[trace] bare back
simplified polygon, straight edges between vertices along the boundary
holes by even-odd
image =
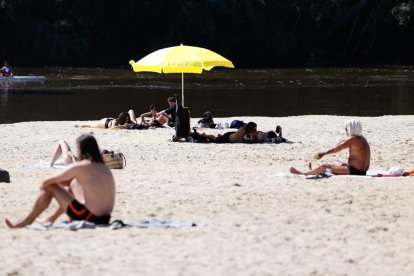
[[[242,127],[238,129],[237,132],[234,133],[229,136],[229,142],[232,143],[239,143],[244,142],[243,138],[245,134],[245,129],[246,128]]]
[[[347,143],[349,146],[349,152],[348,165],[349,165],[357,169],[362,171],[366,171],[369,169],[370,163],[370,147],[366,139],[362,136],[352,136],[347,139]]]
[[[114,208],[115,196],[115,185],[113,176],[107,165],[100,163],[92,163],[88,160],[84,160],[75,164],[72,166],[74,178],[71,183],[71,187],[74,194],[75,199],[86,206],[91,212],[98,216],[110,214]]]

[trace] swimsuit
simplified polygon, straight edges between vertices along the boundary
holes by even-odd
[[[115,119],[112,118],[107,118],[105,122],[105,128],[108,128],[109,127],[109,123],[113,120]]]
[[[237,132],[227,132],[221,136],[218,136],[215,140],[214,142],[217,143],[230,143],[230,136],[235,133]]]
[[[78,220],[83,220],[97,224],[109,224],[110,219],[110,215],[96,216],[91,212],[82,204],[77,201],[78,200],[73,200],[68,206],[66,212],[66,213],[69,217],[71,221]]]
[[[366,175],[366,171],[362,171],[353,167],[353,166],[348,165],[348,168],[350,175]]]

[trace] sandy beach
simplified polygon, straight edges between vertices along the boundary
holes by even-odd
[[[0,183],[0,275],[286,275],[412,275],[414,271],[414,177],[334,177],[312,181],[301,176],[282,176],[293,166],[306,171],[308,161],[315,166],[321,163],[311,159],[316,152],[328,149],[346,137],[342,125],[350,116],[319,116],[275,117],[236,117],[246,122],[256,121],[259,130],[274,130],[276,125],[282,125],[284,136],[293,143],[273,144],[200,144],[171,142],[174,129],[126,130],[80,129],[74,127],[75,121],[51,122],[30,122],[0,125],[0,167],[10,172],[12,183]],[[58,141],[64,139],[75,149],[75,139],[82,133],[94,133],[101,148],[123,152],[127,160],[126,168],[113,171],[117,186],[116,205],[112,217],[128,222],[154,218],[169,218],[206,224],[200,227],[164,228],[135,228],[112,230],[107,228],[73,231],[63,230],[37,231],[29,229],[8,230],[3,223],[5,217],[15,221],[23,218],[33,206],[42,179],[60,169],[34,166],[48,161]],[[371,146],[371,170],[384,170],[396,166],[404,168],[414,168],[414,116],[386,116],[382,117],[360,117],[364,134]],[[346,161],[346,151],[325,157],[321,162]],[[229,122],[234,118],[215,118],[216,123]],[[213,129],[206,132],[215,134],[227,131]],[[52,208],[40,218],[46,218]],[[68,220],[64,214],[59,221]],[[192,118],[193,126],[199,118]]]

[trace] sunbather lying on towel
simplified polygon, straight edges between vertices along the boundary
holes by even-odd
[[[228,132],[221,135],[220,134],[216,136],[214,135],[208,135],[204,133],[200,134],[198,134],[201,138],[205,138],[206,139],[210,142],[219,143],[233,143],[252,142],[246,139],[257,140],[257,127],[256,123],[252,122],[250,122],[236,131],[234,132]],[[247,134],[251,134],[252,138],[248,138],[244,136]]]
[[[276,131],[270,131],[266,132],[258,131],[257,134],[257,139],[254,139],[261,143],[269,141],[272,139],[278,138],[282,139],[282,128],[279,126],[277,126],[275,130]]]
[[[28,216],[18,223],[12,223],[6,217],[5,222],[6,226],[10,228],[19,228],[31,224],[49,205],[53,197],[58,201],[59,208],[54,215],[46,221],[54,222],[57,217],[65,212],[69,216],[70,220],[83,220],[92,222],[96,224],[108,224],[110,219],[110,215],[113,209],[115,200],[115,184],[113,176],[110,170],[104,163],[97,143],[94,137],[90,135],[81,135],[77,140],[77,152],[79,157],[79,161],[74,163],[63,171],[49,177],[44,180],[41,185],[41,192]],[[64,187],[70,187],[72,193],[68,192]]]
[[[290,168],[290,172],[294,174],[315,175],[323,173],[329,168],[333,174],[340,175],[365,175],[370,165],[370,147],[366,139],[362,135],[362,130],[361,123],[356,120],[350,120],[345,123],[345,130],[347,137],[346,139],[333,148],[325,152],[319,152],[313,157],[317,160],[321,159],[324,155],[336,153],[345,149],[349,149],[349,157],[347,163],[339,162],[335,162],[331,164],[324,164],[313,170],[310,163],[309,165],[310,172],[302,172],[293,167]]]
[[[66,141],[62,140],[58,144],[52,156],[52,159],[50,164],[51,168],[60,157],[61,161],[60,163],[63,163],[63,165],[68,165],[73,163],[76,161],[76,157],[72,152],[70,147]]]
[[[121,112],[118,117],[119,118],[113,119],[115,118],[104,118],[98,121],[90,123],[86,123],[78,125],[75,125],[75,127],[79,127],[83,128],[87,127],[94,128],[106,128],[104,129],[111,128],[111,129],[118,128],[128,128],[129,125],[134,124],[135,124],[136,118],[134,110],[133,111],[132,109],[127,112]]]

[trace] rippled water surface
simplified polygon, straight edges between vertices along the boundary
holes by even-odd
[[[381,68],[342,68],[320,69],[307,68],[295,69],[268,69],[258,70],[214,69],[201,75],[185,74],[185,105],[191,107],[193,117],[201,117],[203,112],[210,110],[215,117],[248,116],[289,116],[315,114],[370,116],[414,114],[414,67],[385,67]],[[167,107],[166,98],[176,93],[181,100],[181,74],[134,73],[131,69],[73,68],[15,68],[15,75],[37,75],[46,77],[45,81],[0,81],[0,123],[9,123],[25,121],[62,120],[90,120],[116,116],[119,112],[133,108],[138,114],[147,110],[150,104],[156,104],[159,111]]]

